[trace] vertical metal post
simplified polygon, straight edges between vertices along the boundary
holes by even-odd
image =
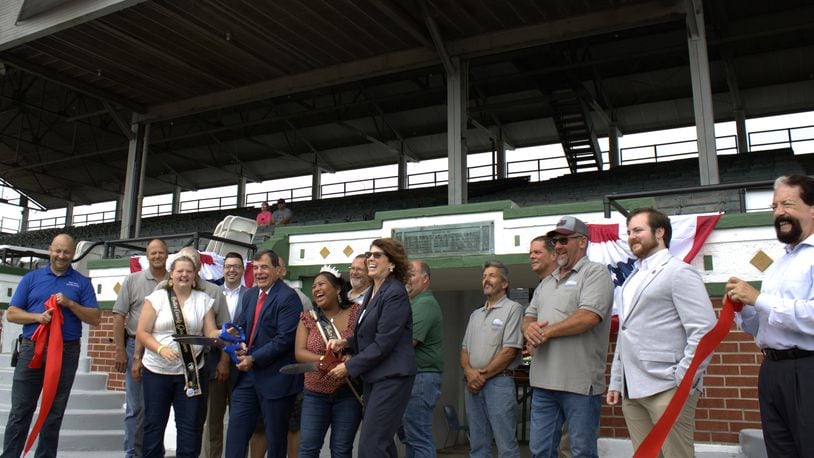
[[[74,211],[75,203],[69,201],[66,206],[65,211],[65,223],[64,227],[67,228],[73,225],[73,215]]]
[[[399,190],[406,190],[408,187],[408,173],[407,175],[408,163],[407,156],[404,152],[403,143],[402,141],[401,151],[398,158],[398,181],[397,185]]]
[[[171,214],[176,215],[181,213],[181,193],[182,191],[180,185],[176,185],[173,187],[173,191],[171,203]]]
[[[241,208],[247,206],[246,197],[246,190],[247,180],[245,176],[241,176],[238,181],[237,188],[237,200],[236,204],[237,208]]]
[[[737,149],[739,154],[743,154],[748,153],[749,149],[748,130],[747,132],[746,123],[745,112],[742,108],[734,110],[737,140]]]
[[[715,140],[714,121],[711,87],[703,11],[703,2],[699,0],[685,0],[688,35],[688,45],[693,94],[693,103],[698,141],[700,185],[719,184],[719,178]]]
[[[124,194],[122,200],[122,212],[120,234],[120,239],[134,238],[135,230],[136,209],[138,188],[140,183],[140,174],[142,167],[142,158],[144,138],[144,124],[139,124],[134,122],[131,126],[133,137],[129,142]]]
[[[315,162],[313,167],[312,176],[312,185],[311,196],[312,200],[318,200],[322,198],[321,185],[321,176],[322,170],[319,165]]]
[[[30,214],[28,204],[29,202],[27,196],[20,195],[20,206],[22,207],[20,225],[17,232],[26,232],[28,229],[28,225]]]
[[[619,141],[620,137],[620,132],[616,123],[610,123],[608,126],[609,150],[609,164],[610,168],[621,166],[622,159],[621,154]]]
[[[466,133],[468,90],[468,63],[457,58],[452,58],[452,69],[447,71],[447,120],[448,160],[448,205],[455,205],[467,203],[467,157]]]
[[[495,159],[496,169],[496,179],[505,179],[507,176],[507,169],[506,146],[503,140],[503,129],[498,126],[497,133],[496,145],[495,151],[496,155]]]
[[[134,217],[134,232],[133,237],[140,237],[140,227],[144,194],[144,187],[146,172],[149,140],[150,124],[144,124],[142,129],[141,158],[141,165],[139,173],[139,177],[138,196],[135,208]]]

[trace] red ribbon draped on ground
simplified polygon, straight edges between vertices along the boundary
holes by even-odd
[[[62,326],[64,319],[61,308],[57,303],[55,295],[51,295],[45,303],[46,310],[52,310],[50,324],[41,323],[30,338],[35,344],[34,355],[28,368],[36,369],[42,367],[42,362],[47,347],[49,354],[45,364],[45,369],[41,397],[40,410],[34,425],[28,436],[23,454],[24,457],[30,450],[48,416],[53,403],[61,375],[63,348]]]
[[[734,318],[734,313],[742,310],[743,304],[732,300],[725,295],[721,314],[715,326],[701,339],[688,369],[668,406],[656,424],[635,452],[634,458],[653,458],[658,457],[662,446],[673,425],[682,409],[690,393],[697,370],[701,364],[715,349],[726,336],[731,328]]]

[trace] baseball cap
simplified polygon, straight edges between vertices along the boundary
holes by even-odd
[[[558,221],[555,229],[550,231],[545,235],[548,237],[552,237],[559,234],[562,235],[566,235],[579,234],[585,236],[589,236],[586,224],[578,218],[571,216],[565,216]]]

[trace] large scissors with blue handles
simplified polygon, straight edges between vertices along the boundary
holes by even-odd
[[[246,341],[246,335],[242,328],[232,323],[224,323],[219,337],[209,337],[198,335],[173,335],[173,339],[178,343],[194,345],[199,345],[219,348],[228,353],[233,361],[237,364],[239,363],[236,352],[240,350],[247,350]]]

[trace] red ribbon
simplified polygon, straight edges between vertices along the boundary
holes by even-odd
[[[668,406],[656,424],[635,452],[634,458],[654,458],[658,456],[665,440],[683,407],[691,390],[697,370],[701,364],[715,349],[726,336],[731,328],[734,318],[734,313],[742,310],[743,304],[732,300],[725,295],[721,314],[716,324],[700,341],[689,367]]]
[[[24,449],[23,457],[29,452],[47,418],[53,404],[61,374],[63,351],[63,344],[62,327],[64,319],[61,309],[54,294],[45,303],[46,311],[51,310],[51,321],[47,323],[41,323],[35,331],[31,339],[35,344],[34,355],[28,368],[36,369],[41,368],[46,349],[50,350],[45,366],[41,398],[40,410],[33,428],[30,432]]]

